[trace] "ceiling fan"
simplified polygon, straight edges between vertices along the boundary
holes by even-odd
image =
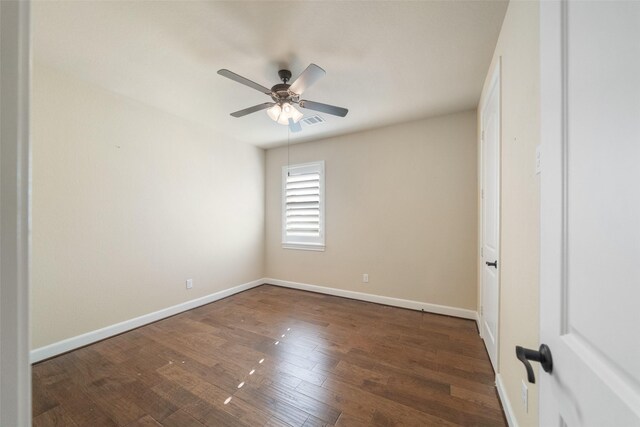
[[[310,64],[296,79],[292,84],[288,84],[292,75],[291,71],[285,69],[277,72],[283,83],[276,84],[270,89],[232,72],[226,69],[219,70],[218,74],[259,91],[271,97],[273,101],[257,105],[231,113],[231,116],[238,118],[255,112],[267,109],[268,115],[275,121],[283,125],[288,125],[292,133],[302,130],[299,121],[304,115],[292,105],[296,104],[302,108],[318,111],[345,118],[349,109],[312,101],[299,99],[303,92],[327,73],[316,64]]]

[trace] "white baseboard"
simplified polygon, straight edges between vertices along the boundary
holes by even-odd
[[[503,407],[508,424],[511,427],[518,427],[518,423],[516,418],[510,401],[507,395],[506,390],[503,383],[501,374],[497,373],[496,376],[496,386],[498,393],[500,399]]]
[[[264,283],[290,288],[309,291],[358,300],[427,312],[446,315],[468,319],[477,320],[477,312],[472,310],[409,300],[364,293],[301,283],[269,278],[264,278]]]
[[[264,283],[264,279],[260,279],[185,302],[160,310],[112,325],[35,349],[30,351],[30,362],[35,363],[40,361],[93,343],[127,331],[200,306],[207,304],[260,285]]]
[[[116,335],[127,331],[177,314],[227,297],[263,284],[270,284],[278,286],[315,292],[393,306],[469,319],[478,321],[477,312],[472,310],[389,297],[295,282],[269,278],[263,278],[169,307],[109,326],[48,345],[30,351],[30,362],[35,363]]]

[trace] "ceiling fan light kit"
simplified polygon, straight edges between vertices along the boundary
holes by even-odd
[[[288,103],[283,103],[282,106],[280,104],[276,104],[267,110],[267,113],[271,119],[282,125],[289,125],[289,117],[295,122],[293,123],[298,123],[302,118],[304,114]]]
[[[283,82],[275,85],[270,89],[225,69],[218,70],[218,74],[259,91],[271,97],[273,101],[259,104],[230,114],[237,118],[266,109],[269,117],[276,122],[283,125],[288,125],[293,132],[301,131],[301,127],[299,123],[304,114],[294,107],[293,103],[302,108],[318,111],[344,118],[348,112],[348,109],[331,105],[299,99],[305,90],[326,74],[324,70],[315,64],[310,64],[291,85],[287,84],[293,74],[288,70],[279,70],[278,75]]]

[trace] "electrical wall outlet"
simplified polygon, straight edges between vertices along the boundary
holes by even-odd
[[[364,283],[368,283],[369,281],[369,275],[366,273],[362,275],[362,282]]]
[[[524,380],[522,380],[521,387],[521,398],[523,406],[525,413],[528,413],[528,387]]]
[[[536,148],[535,170],[535,174],[540,174],[541,172],[541,164],[542,158],[541,147],[539,144]]]
[[[193,279],[187,279],[186,282],[186,289],[192,289],[193,287]]]

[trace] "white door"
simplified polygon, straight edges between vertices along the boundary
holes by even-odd
[[[553,360],[553,370],[550,375],[540,370],[540,426],[640,426],[640,2],[603,1],[599,2],[541,2],[541,122],[542,156],[541,192],[541,341],[549,346]]]
[[[489,85],[481,103],[481,157],[482,161],[481,170],[482,238],[482,260],[481,335],[485,342],[490,359],[495,370],[497,370],[498,354],[498,324],[499,302],[499,216],[500,142],[500,61],[495,64]]]

